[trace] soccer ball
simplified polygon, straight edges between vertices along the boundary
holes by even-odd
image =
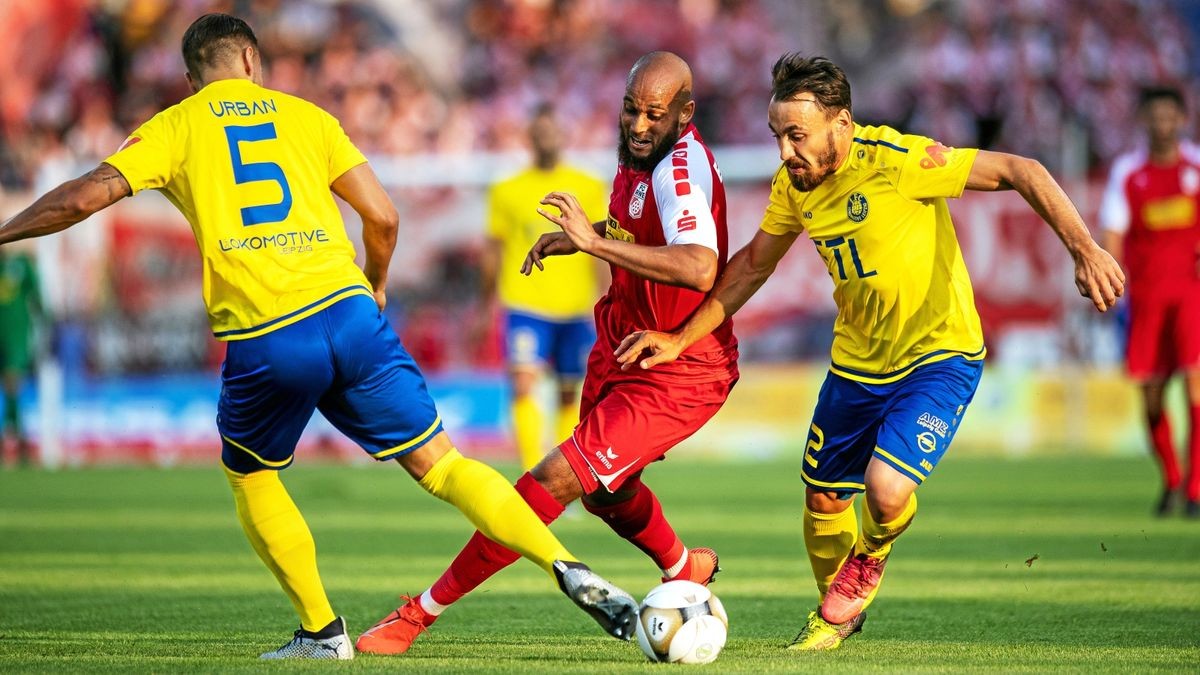
[[[706,664],[715,661],[726,641],[728,621],[723,605],[708,588],[695,582],[678,580],[664,583],[650,591],[641,605],[636,629],[637,639],[642,650],[651,661],[692,664]]]

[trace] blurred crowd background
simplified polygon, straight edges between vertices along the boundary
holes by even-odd
[[[226,11],[245,17],[257,31],[269,66],[267,85],[313,100],[340,118],[353,139],[367,152],[394,155],[477,152],[522,148],[527,112],[539,101],[553,97],[572,128],[575,147],[608,149],[615,143],[614,112],[631,59],[651,49],[670,49],[688,58],[696,70],[699,125],[715,145],[769,142],[762,119],[770,65],[783,50],[797,49],[830,55],[848,71],[855,88],[856,117],[938,135],[949,145],[989,147],[1036,156],[1054,170],[1065,169],[1064,128],[1075,127],[1087,138],[1086,168],[1101,169],[1129,142],[1136,86],[1148,82],[1176,82],[1195,92],[1199,59],[1193,47],[1200,24],[1200,6],[1184,0],[810,0],[426,0],[419,2],[296,0],[49,0],[17,0],[0,9],[0,122],[0,183],[8,190],[28,188],[42,163],[64,153],[83,163],[102,158],[136,125],[187,94],[178,42],[188,23],[206,11]]]
[[[403,213],[405,233],[397,253],[394,321],[419,362],[431,373],[500,369],[499,337],[469,345],[459,329],[477,306],[477,253],[484,240],[483,194],[488,182],[522,166],[529,111],[550,99],[567,129],[571,154],[607,180],[615,163],[616,116],[628,68],[640,53],[670,49],[689,59],[696,73],[697,122],[731,182],[732,245],[748,240],[761,215],[766,183],[777,161],[765,121],[770,65],[785,50],[828,55],[845,68],[854,88],[855,119],[929,135],[951,146],[974,146],[1035,156],[1055,173],[1093,224],[1100,182],[1113,158],[1140,139],[1134,108],[1138,87],[1148,83],[1181,86],[1193,106],[1200,98],[1200,2],[1182,0],[431,0],[17,0],[0,5],[0,218],[10,215],[38,192],[86,170],[112,152],[138,124],[187,95],[178,43],[188,23],[207,11],[231,12],[246,18],[258,34],[267,65],[267,85],[312,100],[338,117],[353,140],[373,159]],[[224,349],[209,338],[199,294],[199,264],[186,225],[163,204],[139,199],[59,240],[37,244],[53,323],[51,349],[71,377],[193,372],[217,367]],[[1030,366],[1073,364],[1113,367],[1120,354],[1120,334],[1111,318],[1092,316],[1072,295],[1068,262],[1047,229],[1020,204],[987,195],[954,206],[995,362]],[[832,311],[824,271],[806,250],[747,308],[738,326],[748,360],[826,360]]]

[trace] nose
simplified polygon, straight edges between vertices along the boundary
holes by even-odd
[[[632,134],[639,135],[645,134],[649,129],[651,125],[647,116],[640,114],[634,117],[633,123],[629,126]]]
[[[781,137],[776,140],[779,147],[779,154],[781,162],[786,162],[791,158],[795,156],[795,153],[789,142],[784,138]]]

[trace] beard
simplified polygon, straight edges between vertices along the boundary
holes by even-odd
[[[836,171],[837,154],[834,142],[833,132],[829,131],[827,138],[827,148],[817,156],[817,165],[803,175],[788,174],[793,186],[798,190],[804,192],[810,192],[820,185],[831,175]],[[787,167],[791,169],[802,168],[806,162],[797,158],[787,161]]]
[[[619,135],[618,156],[620,164],[627,166],[636,171],[648,172],[653,170],[661,160],[667,156],[679,139],[678,129],[674,134],[665,135],[658,143],[653,145],[649,154],[644,158],[633,155],[629,148],[629,138],[626,130],[619,126]]]

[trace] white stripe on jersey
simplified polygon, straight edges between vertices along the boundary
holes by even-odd
[[[697,244],[710,249],[719,255],[716,227],[712,214],[713,176],[715,168],[709,160],[705,149],[690,131],[675,144],[685,146],[674,150],[657,165],[652,174],[653,189],[667,245]]]

